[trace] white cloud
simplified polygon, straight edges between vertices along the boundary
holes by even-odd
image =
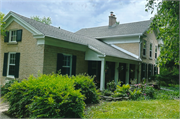
[[[2,0],[1,3],[3,3],[1,10],[2,12],[6,14],[10,11],[13,11],[18,13],[27,17],[34,16],[47,17],[51,17],[53,27],[54,26],[60,27],[63,29],[74,32],[81,29],[82,28],[95,27],[108,25],[108,17],[111,11],[113,11],[117,18],[117,21],[120,21],[120,23],[125,23],[138,21],[147,20],[152,16],[150,13],[145,12],[145,8],[146,0],[65,0],[67,1],[61,0],[15,0],[17,1],[9,0]]]

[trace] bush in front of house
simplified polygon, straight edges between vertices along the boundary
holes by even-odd
[[[8,81],[10,82],[5,83],[5,85],[1,86],[1,96],[3,96],[9,92],[9,89],[8,88],[16,81],[20,82],[20,80],[13,79],[13,80]]]
[[[40,75],[40,76],[36,78],[32,76],[29,77],[28,80],[24,80],[20,83],[16,82],[9,88],[10,93],[9,91],[5,96],[5,98],[9,101],[10,105],[8,112],[15,117],[22,118],[27,118],[25,117],[34,118],[82,118],[84,114],[85,105],[84,100],[85,96],[81,94],[80,90],[75,90],[74,86],[75,82],[71,77],[54,74],[51,75]]]
[[[75,88],[76,90],[80,89],[81,90],[80,92],[85,96],[85,100],[84,100],[86,104],[94,103],[98,103],[99,101],[99,97],[98,93],[96,89],[96,86],[93,81],[93,77],[88,76],[84,75],[75,75],[77,76],[73,76],[72,79],[74,79]]]

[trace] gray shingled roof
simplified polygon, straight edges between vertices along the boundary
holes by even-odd
[[[139,34],[141,34],[145,32],[149,27],[151,20],[146,20],[148,21],[144,21],[129,23],[116,25],[115,27],[104,26],[91,28],[85,28],[78,31],[75,33],[78,34],[85,35],[86,36],[95,38],[98,37],[110,36],[121,35]]]
[[[86,45],[87,46],[89,45],[97,49],[101,52],[108,56],[111,56],[126,59],[140,61],[140,60],[135,58],[116,49],[111,46],[100,41],[95,39],[95,38],[86,37],[81,35],[78,35],[74,33],[61,29],[48,25],[44,24],[45,23],[38,22],[32,19],[25,17],[13,12],[15,14],[23,20],[45,35],[46,36],[66,41],[71,42],[78,44]]]

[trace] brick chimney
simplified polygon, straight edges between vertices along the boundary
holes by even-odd
[[[116,24],[116,18],[114,14],[112,13],[114,12],[110,12],[109,21],[109,26],[114,26],[112,25]]]

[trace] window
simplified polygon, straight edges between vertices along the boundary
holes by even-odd
[[[144,41],[143,44],[143,56],[146,56],[146,41]]]
[[[11,31],[6,31],[6,36],[5,34],[4,42],[10,42],[8,43],[18,42],[22,41],[22,30],[9,30]]]
[[[149,55],[151,59],[152,57],[152,43],[150,43],[150,54]]]
[[[157,46],[155,46],[155,59],[157,59]]]
[[[70,76],[73,75],[77,74],[76,73],[76,56],[70,54],[66,54],[58,53],[57,56],[57,73],[60,71],[61,74],[66,75],[66,74]]]
[[[15,65],[16,53],[9,53],[9,54],[8,58],[9,56],[8,61],[8,68],[7,75],[10,76],[14,76],[15,74]]]
[[[63,67],[62,65],[63,69],[62,73],[65,74],[71,75],[72,73],[72,69],[71,71],[72,65],[72,55],[63,55]]]
[[[4,53],[4,57],[3,72],[3,76],[5,76],[13,78],[18,78],[19,76],[19,65],[20,57],[20,53],[11,52],[9,53]]]
[[[16,30],[12,30],[11,32],[10,30],[9,41],[10,42],[15,42],[16,41],[17,31]]]

